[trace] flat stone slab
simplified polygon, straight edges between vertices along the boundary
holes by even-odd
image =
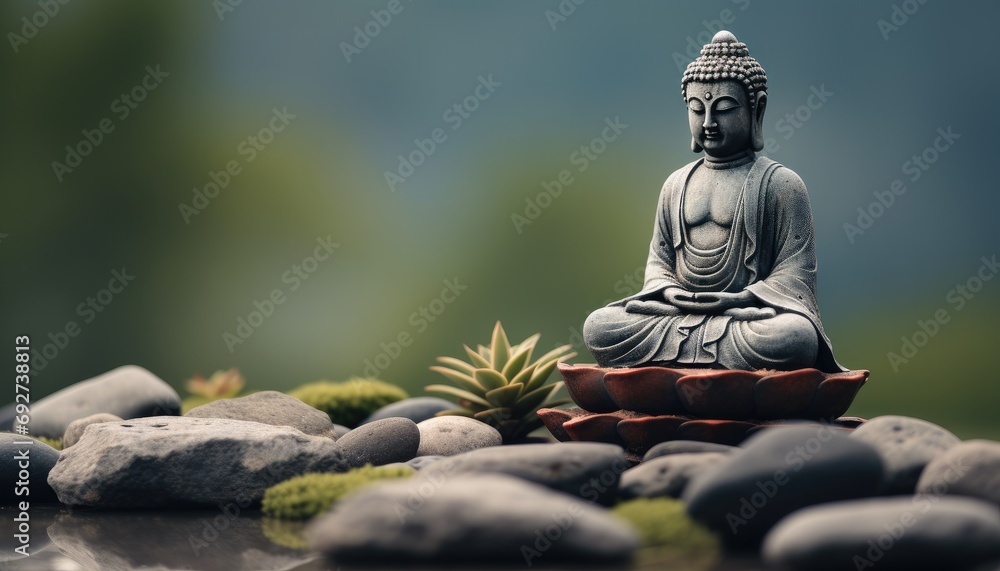
[[[606,511],[581,500],[510,476],[491,474],[457,474],[438,487],[423,478],[377,485],[358,491],[339,502],[329,514],[322,516],[307,528],[306,535],[312,547],[340,563],[391,564],[442,563],[507,564],[521,568],[566,561],[594,563],[622,562],[628,559],[639,545],[637,536],[629,526]]]
[[[78,419],[101,413],[109,413],[125,419],[139,417],[180,415],[181,399],[174,389],[156,375],[141,367],[129,365],[118,368],[93,378],[75,383],[32,404],[29,428],[32,435],[54,438],[62,438],[70,423]]]
[[[214,418],[251,421],[277,426],[290,426],[310,435],[336,438],[334,426],[328,415],[292,396],[276,391],[261,391],[244,396],[218,400],[192,408],[183,416],[195,418]]]
[[[765,539],[763,553],[764,560],[774,568],[796,571],[855,571],[859,569],[894,571],[968,569],[975,565],[1000,557],[1000,515],[991,503],[962,498],[937,498],[933,501],[917,496],[839,502],[803,509],[782,520]]]
[[[259,502],[266,488],[289,478],[309,472],[337,472],[349,470],[350,466],[339,445],[332,438],[307,435],[296,429],[245,421],[180,417],[152,417],[89,425],[77,443],[61,454],[47,481],[63,504],[107,508],[153,508],[205,504],[214,506],[232,502],[243,504]]]

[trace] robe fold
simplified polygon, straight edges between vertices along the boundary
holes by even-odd
[[[654,363],[748,369],[759,368],[785,368],[784,363],[803,365],[800,360],[767,350],[778,332],[769,328],[791,324],[811,324],[818,346],[812,366],[829,373],[845,370],[834,358],[831,344],[822,327],[815,291],[817,266],[811,210],[805,185],[793,171],[766,157],[757,156],[740,193],[728,240],[722,246],[704,251],[690,244],[683,216],[684,193],[691,175],[705,159],[696,160],[672,174],[661,189],[642,291],[592,313],[583,330],[588,347],[601,366],[633,366]],[[779,319],[732,310],[719,315],[688,314],[664,301],[663,291],[672,286],[692,292],[751,292],[761,308],[770,308]],[[789,314],[803,318],[790,321]]]

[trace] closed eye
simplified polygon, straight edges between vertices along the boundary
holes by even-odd
[[[728,97],[723,97],[718,100],[715,107],[715,110],[720,112],[735,109],[741,107],[740,103],[736,100],[732,98]]]

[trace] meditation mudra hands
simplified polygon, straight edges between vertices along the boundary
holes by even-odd
[[[774,317],[777,313],[773,308],[757,306],[755,295],[745,289],[739,293],[725,292],[692,292],[676,287],[663,289],[662,298],[666,305],[658,300],[641,301],[636,299],[627,303],[627,311],[634,313],[643,313],[672,315],[691,314],[714,315],[728,315],[738,320],[749,321]]]

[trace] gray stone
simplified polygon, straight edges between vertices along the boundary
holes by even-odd
[[[289,426],[310,435],[336,438],[333,423],[328,415],[292,396],[276,391],[262,391],[237,398],[217,400],[191,409],[183,416],[197,418],[217,418],[249,421],[278,426]]]
[[[783,520],[768,534],[763,547],[763,557],[771,567],[796,571],[855,571],[859,569],[874,569],[878,571],[945,570],[966,569],[973,565],[1000,557],[1000,517],[995,506],[983,501],[963,498],[937,498],[933,501],[917,496],[849,501],[811,507],[794,513]]]
[[[650,498],[667,496],[675,498],[680,497],[688,483],[692,478],[727,459],[728,454],[713,452],[671,454],[654,458],[628,470],[622,474],[619,486],[620,496],[625,499],[641,497]]]
[[[307,528],[306,535],[312,547],[342,563],[433,563],[456,562],[506,564],[521,566],[573,560],[591,563],[627,560],[638,547],[637,535],[628,525],[601,509],[575,498],[508,476],[492,474],[460,474],[422,495],[417,487],[430,484],[425,479],[388,483],[367,488],[347,497]]]
[[[32,434],[52,438],[61,438],[72,421],[99,413],[110,413],[125,419],[154,416],[174,416],[179,414],[181,409],[181,399],[173,388],[155,375],[141,367],[129,365],[120,367],[96,377],[73,384],[36,402],[32,407],[30,427]]]
[[[932,494],[936,496],[948,494],[977,497],[1000,505],[1000,443],[986,440],[969,440],[956,445],[930,462],[924,470],[918,482],[916,490],[918,494]]]
[[[660,443],[654,446],[647,451],[643,458],[643,462],[656,458],[669,455],[676,454],[699,453],[703,452],[726,453],[730,453],[738,450],[738,447],[715,443],[686,440],[674,440]]]
[[[629,465],[625,458],[624,451],[618,445],[587,442],[569,442],[556,444],[535,444],[509,445],[480,449],[453,456],[432,464],[421,471],[419,477],[439,481],[445,481],[457,475],[467,473],[497,473],[512,476],[594,502],[609,504],[617,497],[619,476],[628,469]]]
[[[459,408],[455,403],[436,397],[414,397],[395,402],[384,406],[373,412],[362,424],[369,423],[386,418],[395,417],[407,418],[417,423],[434,417],[436,413]]]
[[[94,424],[105,422],[116,422],[124,420],[116,415],[106,413],[101,413],[75,420],[69,424],[62,438],[62,447],[64,450],[72,446],[77,442],[87,426]]]
[[[418,456],[405,463],[415,470],[419,471],[436,462],[445,458],[445,456],[433,455],[427,456]]]
[[[952,447],[960,443],[960,439],[949,431],[937,425],[920,419],[902,416],[887,415],[870,419],[855,430],[851,436],[872,444],[881,454],[886,469],[883,493],[890,494],[912,494],[922,471],[929,462]]]
[[[473,450],[502,444],[502,437],[496,429],[482,422],[471,418],[459,416],[445,416],[428,419],[417,424],[420,434],[420,445],[416,456],[434,455],[451,456]]]
[[[338,439],[345,435],[352,430],[352,429],[343,425],[338,424],[334,423],[333,425],[335,434],[337,439]]]
[[[407,462],[415,457],[420,444],[421,436],[416,424],[410,419],[398,417],[389,417],[359,426],[338,440],[347,459],[353,467],[359,467],[369,463],[378,466],[398,462]]]
[[[71,558],[76,564],[65,568],[106,571],[188,569],[239,571],[273,571],[295,569],[309,561],[318,558],[315,554],[279,545],[269,539],[259,514],[235,504],[226,504],[207,511],[173,511],[168,514],[137,513],[130,511],[97,511],[77,510],[57,516],[54,524],[49,527],[48,534],[57,548]]]
[[[32,438],[11,433],[0,433],[0,505],[16,505],[21,501],[28,501],[32,504],[57,501],[56,494],[47,482],[47,477],[61,456],[58,450]],[[29,477],[27,486],[19,485],[15,482],[25,481],[19,477],[21,470],[26,468]],[[22,490],[19,496],[16,490],[27,487],[27,493]],[[27,459],[22,458],[26,453]]]
[[[729,545],[739,547],[755,547],[770,528],[782,518],[795,510],[819,503],[868,497],[880,490],[884,471],[881,458],[874,446],[827,426],[790,426],[765,429],[748,439],[740,450],[729,455],[726,460],[703,472],[690,481],[682,496],[689,514],[718,533],[721,539]]]
[[[154,417],[90,425],[78,443],[63,453],[49,475],[48,481],[62,502],[69,505],[111,508],[149,508],[171,506],[258,502],[267,488],[288,478],[310,472],[340,472],[351,468],[338,444],[330,438],[307,435],[296,429],[245,421],[180,417]]]

